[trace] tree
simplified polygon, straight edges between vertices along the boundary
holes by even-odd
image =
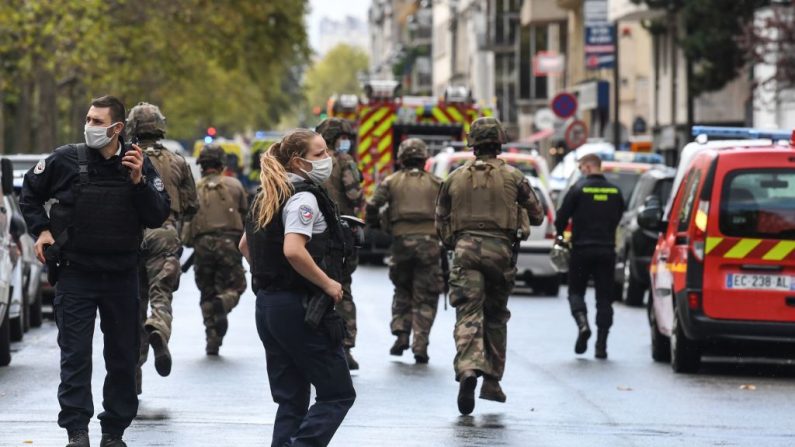
[[[369,68],[369,57],[362,49],[345,44],[339,44],[328,51],[324,57],[309,68],[306,74],[304,83],[306,94],[306,101],[310,107],[318,106],[325,107],[329,97],[335,94],[362,94],[362,89],[358,75]]]
[[[770,10],[758,15],[756,19],[746,27],[743,37],[740,41],[741,47],[745,52],[750,62],[754,64],[763,64],[773,68],[771,75],[765,78],[757,79],[756,87],[777,94],[795,87],[795,1],[789,4],[776,4]]]

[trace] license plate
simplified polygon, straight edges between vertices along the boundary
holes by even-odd
[[[792,280],[792,276],[776,275],[752,274],[728,274],[726,278],[726,285],[728,289],[761,290],[788,291],[795,290],[795,285]]]

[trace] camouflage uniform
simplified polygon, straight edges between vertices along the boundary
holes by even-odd
[[[165,136],[165,119],[156,106],[145,103],[140,103],[130,111],[128,119],[128,131],[139,140],[138,144],[160,174],[163,186],[171,198],[171,214],[161,228],[145,230],[141,249],[139,310],[140,332],[141,339],[138,368],[138,383],[140,391],[140,368],[147,360],[150,344],[150,335],[154,330],[159,333],[166,345],[170,339],[173,318],[171,305],[173,293],[178,289],[181,274],[179,257],[182,251],[182,246],[179,236],[179,230],[183,221],[191,219],[198,207],[194,180],[188,164],[183,157],[170,151],[156,141]],[[169,371],[162,371],[162,365],[157,370],[167,376]]]
[[[355,161],[351,155],[336,150],[337,141],[343,136],[354,137],[354,133],[349,123],[345,120],[337,118],[330,118],[319,124],[316,130],[322,135],[333,154],[333,167],[331,175],[324,185],[338,208],[340,215],[355,215],[357,209],[363,205],[363,192],[361,186],[361,176]],[[348,333],[344,341],[344,345],[351,361],[349,353],[350,348],[354,347],[357,333],[356,316],[356,309],[351,292],[352,275],[358,266],[358,252],[346,259],[346,269],[341,283],[343,288],[343,299],[335,308],[345,321]]]
[[[440,261],[441,249],[434,227],[434,204],[442,181],[419,168],[427,157],[427,150],[423,141],[411,138],[401,143],[398,159],[404,164],[403,170],[389,176],[379,185],[373,197],[367,204],[367,215],[372,216],[385,208],[389,228],[383,228],[394,236],[392,245],[389,275],[395,287],[392,308],[391,332],[398,337],[389,353],[401,356],[403,351],[408,348],[408,334],[413,331],[414,335],[412,349],[416,360],[421,363],[428,362],[427,349],[430,331],[436,315],[439,296],[443,283]]]
[[[206,350],[208,355],[217,355],[228,327],[227,315],[238,303],[241,295],[246,289],[245,271],[242,265],[242,256],[238,248],[238,243],[242,235],[244,218],[248,206],[246,193],[242,185],[237,179],[218,174],[221,169],[209,171],[206,167],[205,160],[215,161],[220,159],[220,155],[212,152],[224,151],[216,146],[209,146],[204,148],[197,161],[202,165],[203,176],[197,186],[199,201],[199,211],[191,223],[191,237],[195,252],[194,270],[196,283],[201,293],[200,302],[206,333],[207,346]]]
[[[459,410],[466,415],[474,409],[474,397],[466,406],[467,393],[473,392],[477,376],[485,376],[481,398],[504,402],[505,398],[499,384],[504,372],[507,337],[507,322],[511,316],[506,304],[514,285],[516,271],[512,247],[519,239],[529,237],[529,224],[539,225],[543,218],[543,210],[531,187],[521,172],[495,157],[505,139],[501,124],[495,118],[480,118],[473,123],[468,137],[470,146],[475,146],[476,160],[470,161],[450,175],[442,186],[437,203],[436,218],[437,231],[445,246],[455,250],[450,277],[450,302],[456,309],[456,323],[454,333],[457,353],[454,360],[456,379],[461,381],[459,396]],[[465,401],[462,406],[462,393]]]

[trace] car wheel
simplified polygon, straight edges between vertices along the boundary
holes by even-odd
[[[17,318],[10,319],[10,333],[11,341],[18,342],[22,340],[24,336],[24,320],[26,311],[25,306],[23,302],[20,308],[20,314]],[[13,295],[13,288],[10,288],[9,296]]]
[[[30,304],[29,320],[32,327],[40,327],[43,322],[43,309],[42,311],[43,303],[43,292],[40,286],[37,291],[35,296]]]
[[[0,320],[0,366],[6,366],[11,362],[10,347],[10,323],[7,308],[5,314],[2,320]]]
[[[694,373],[700,368],[701,356],[700,348],[696,342],[687,338],[682,328],[678,310],[674,309],[673,316],[673,321],[672,334],[670,342],[670,349],[671,365],[674,371],[678,373]]]
[[[630,306],[639,307],[643,305],[646,288],[636,277],[633,273],[629,256],[628,256],[625,262],[624,273],[624,280],[622,286],[622,295],[624,303]]]
[[[553,296],[557,297],[559,294],[560,284],[559,275],[553,275],[553,276],[536,279],[531,287],[538,293],[547,296]]]
[[[23,304],[22,306],[24,310],[22,314],[23,318],[23,329],[26,334],[31,328],[30,313],[30,306],[31,304],[27,286],[27,281],[23,281],[23,287],[22,298]]]
[[[653,301],[652,297],[649,297],[647,308],[648,318],[651,335],[651,354],[654,361],[661,362],[666,362],[670,361],[671,355],[670,339],[659,331],[657,325],[656,318],[653,307]]]

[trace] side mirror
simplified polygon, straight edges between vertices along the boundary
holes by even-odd
[[[0,161],[0,172],[2,184],[2,191],[3,195],[9,195],[14,192],[13,183],[13,168],[12,164],[10,160],[6,158],[2,158]]]
[[[637,219],[638,224],[642,229],[656,233],[664,230],[664,227],[662,219],[662,208],[659,199],[654,196],[650,196],[645,201],[643,205],[638,212]]]

